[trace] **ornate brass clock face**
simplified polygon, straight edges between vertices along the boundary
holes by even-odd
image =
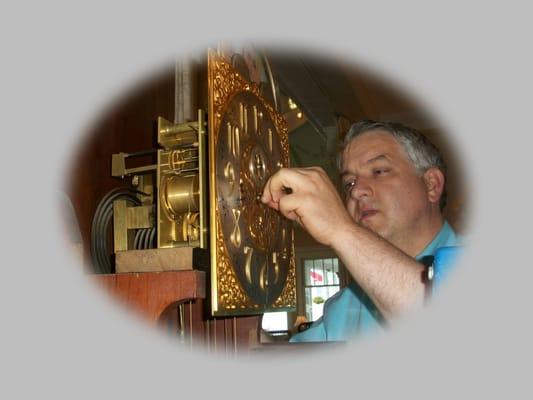
[[[212,304],[214,313],[224,315],[254,313],[270,310],[291,308],[295,305],[294,267],[291,224],[277,212],[262,204],[260,200],[265,183],[274,172],[288,164],[288,149],[287,132],[283,119],[260,95],[257,87],[248,83],[222,59],[210,55],[210,91],[213,95],[210,113],[210,125],[213,129],[210,144],[210,160],[213,167],[211,182],[211,200],[212,232],[216,232],[216,238],[212,246],[212,283],[213,295]]]

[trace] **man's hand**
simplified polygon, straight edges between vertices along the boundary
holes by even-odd
[[[309,168],[283,168],[271,177],[266,184],[261,198],[262,202],[279,211],[287,218],[298,222],[319,242],[330,247],[338,230],[343,227],[353,225],[353,221],[347,212],[343,203],[336,189],[322,168],[316,167]]]

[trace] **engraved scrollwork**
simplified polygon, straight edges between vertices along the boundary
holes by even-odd
[[[280,295],[273,304],[274,307],[279,308],[287,308],[296,306],[296,288],[295,269],[295,265],[294,258],[291,258],[286,281],[286,284],[282,291]]]
[[[216,243],[219,254],[218,263],[217,267],[218,271],[217,275],[219,288],[218,289],[218,303],[222,309],[244,309],[249,308],[252,304],[249,298],[243,290],[236,276],[226,252],[225,249],[224,237],[220,229],[220,220],[218,226],[217,243]]]

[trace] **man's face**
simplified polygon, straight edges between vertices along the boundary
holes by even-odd
[[[426,186],[423,179],[417,172],[402,146],[395,140],[393,136],[383,131],[377,130],[370,133],[365,133],[352,140],[343,152],[341,178],[346,197],[346,206],[349,213],[356,223],[366,227],[403,250],[424,228],[425,217],[430,209]]]

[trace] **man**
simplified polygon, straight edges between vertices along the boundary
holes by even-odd
[[[332,248],[356,281],[325,302],[323,316],[307,330],[293,337],[291,341],[325,341],[344,340],[356,334],[390,322],[409,307],[423,305],[426,289],[426,266],[420,262],[427,256],[433,256],[438,248],[457,245],[457,237],[441,214],[445,203],[445,165],[439,152],[422,134],[400,124],[363,121],[353,125],[346,136],[339,157],[339,165],[345,198],[344,202],[323,170],[319,168],[282,169],[272,176],[265,186],[261,200],[291,220],[295,220],[319,242]]]

